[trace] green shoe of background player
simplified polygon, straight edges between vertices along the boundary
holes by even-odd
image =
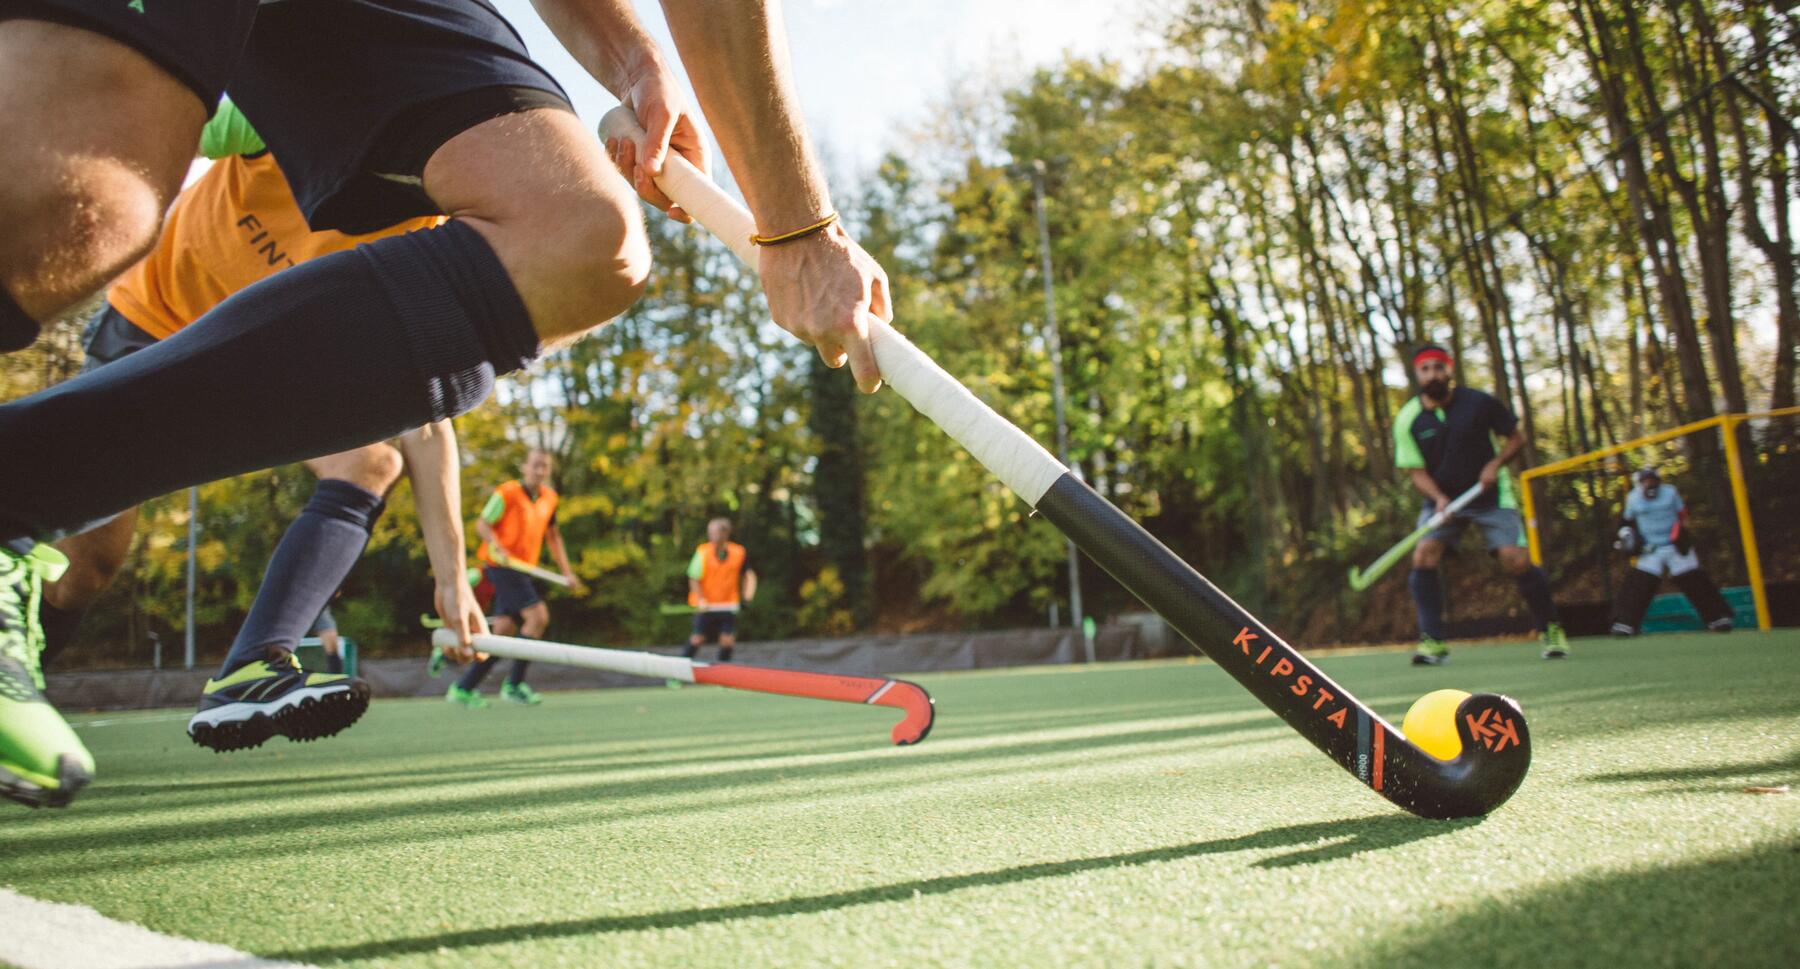
[[[429,676],[434,679],[441,676],[447,664],[447,658],[440,647],[433,645],[428,661],[427,670]]]
[[[453,684],[446,693],[446,701],[470,709],[476,710],[488,708],[489,704],[477,691],[464,689],[459,686]]]
[[[1543,645],[1542,658],[1547,659],[1559,659],[1567,657],[1569,653],[1569,646],[1566,634],[1559,623],[1549,623],[1541,635],[1541,641]]]
[[[1411,659],[1412,665],[1441,665],[1447,662],[1449,658],[1449,653],[1447,647],[1443,641],[1429,637],[1422,637]]]
[[[300,743],[332,736],[354,724],[368,708],[371,692],[368,682],[341,674],[310,673],[289,653],[278,659],[253,661],[243,664],[221,678],[207,681],[197,712],[189,719],[188,734],[196,744],[221,752],[257,747],[278,734]]]
[[[502,697],[508,700],[525,705],[534,706],[543,703],[542,699],[534,689],[527,683],[523,682],[518,683],[504,682],[500,692]]]
[[[38,545],[25,555],[0,545],[0,796],[34,807],[67,805],[91,780],[95,770],[93,758],[67,723],[43,695],[40,655],[44,643],[38,619],[43,583],[58,578],[69,563],[60,553],[47,545]]]

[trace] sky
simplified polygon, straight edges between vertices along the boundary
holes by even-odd
[[[921,122],[958,77],[982,76],[1015,77],[1059,59],[1065,53],[1130,57],[1150,46],[1140,26],[1155,0],[789,0],[784,6],[799,96],[811,131],[833,163],[856,170],[871,165],[896,139],[896,129]],[[520,32],[535,57],[568,89],[579,114],[592,124],[617,103],[570,58],[525,0],[492,0]],[[657,3],[637,0],[638,15],[667,52],[675,51]]]

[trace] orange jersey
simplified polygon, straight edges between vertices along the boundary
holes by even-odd
[[[179,195],[167,216],[155,249],[116,281],[107,293],[108,302],[132,323],[160,340],[192,323],[232,294],[290,266],[385,237],[441,224],[442,216],[415,219],[366,235],[310,230],[274,157],[266,152],[253,156],[234,155],[221,159]]]
[[[747,562],[747,553],[743,545],[732,542],[725,542],[723,553],[709,541],[697,547],[690,561],[688,577],[698,583],[698,597],[690,588],[689,605],[699,607],[702,597],[709,607],[737,607],[740,602],[741,579]]]
[[[541,486],[536,499],[532,498],[521,483],[515,480],[501,484],[482,515],[492,526],[495,538],[509,559],[530,565],[537,565],[540,559],[544,539],[553,522],[560,496],[548,485]],[[485,562],[494,563],[488,543],[484,541],[478,551],[478,557]]]

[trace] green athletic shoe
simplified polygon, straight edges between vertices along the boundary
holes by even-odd
[[[1422,637],[1411,659],[1412,665],[1442,665],[1448,661],[1449,655],[1447,647],[1443,641],[1429,637]]]
[[[459,686],[453,684],[446,693],[446,701],[473,710],[486,709],[490,703],[482,697],[478,691],[464,689]]]
[[[94,759],[59,712],[43,697],[40,656],[44,641],[38,619],[44,581],[54,581],[68,567],[68,560],[50,546],[39,544],[23,555],[0,544],[0,795],[31,807],[65,807],[94,778]]]
[[[527,683],[522,682],[518,683],[504,682],[500,691],[501,696],[508,700],[525,705],[534,706],[543,703],[542,699],[534,689]]]
[[[1548,660],[1566,658],[1569,654],[1569,644],[1563,628],[1557,623],[1549,623],[1541,635],[1541,641],[1543,645],[1542,658]]]
[[[440,678],[447,664],[447,658],[440,647],[433,646],[428,662],[427,669],[428,675],[432,678]]]
[[[222,678],[206,682],[198,709],[188,723],[188,734],[196,744],[221,752],[257,747],[278,734],[300,743],[332,736],[354,724],[368,708],[371,692],[368,682],[340,674],[308,673],[291,654],[275,661],[255,661],[244,664]]]

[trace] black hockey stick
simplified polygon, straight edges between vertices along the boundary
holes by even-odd
[[[1429,819],[1484,815],[1505,801],[1521,783],[1530,762],[1530,739],[1523,715],[1513,699],[1493,694],[1475,694],[1463,700],[1453,713],[1462,751],[1454,760],[1442,761],[1415,746],[1122,512],[1095,493],[1035,441],[983,403],[886,323],[870,318],[870,338],[884,380],[1075,542],[1078,547],[1285,721],[1368,786],[1402,808]],[[673,152],[657,185],[674,201],[754,268],[758,259],[749,238],[756,230],[751,214]],[[623,106],[609,113],[600,124],[602,137],[642,137],[635,117]]]

